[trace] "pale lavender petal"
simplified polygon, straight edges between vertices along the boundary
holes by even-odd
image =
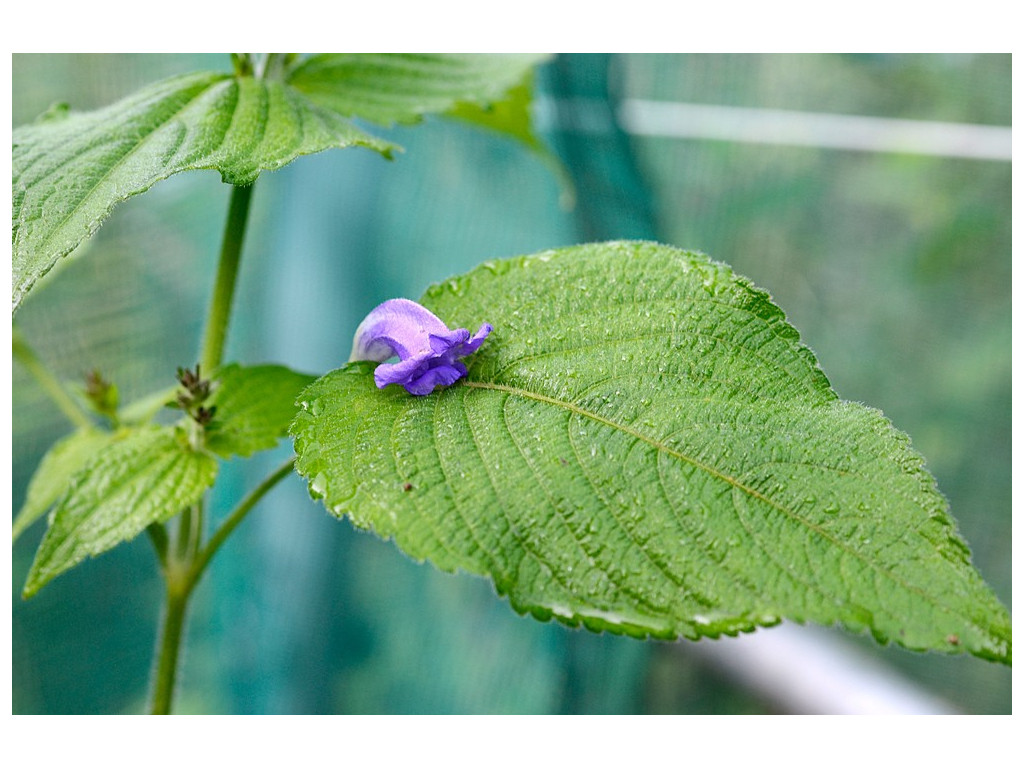
[[[430,348],[429,335],[445,335],[449,333],[447,326],[426,308],[411,300],[399,298],[385,301],[372,310],[358,327],[354,336],[350,360],[368,360],[383,361],[396,355],[402,359]]]
[[[401,384],[410,394],[427,395],[438,386],[448,386],[467,374],[466,366],[459,359],[476,351],[493,328],[490,324],[483,324],[473,337],[467,329],[449,330],[443,322],[424,307],[405,299],[392,299],[376,307],[360,325],[356,332],[350,360],[371,360],[380,362],[374,373],[375,384],[381,389],[390,384]],[[384,362],[396,356],[400,359],[397,363]]]

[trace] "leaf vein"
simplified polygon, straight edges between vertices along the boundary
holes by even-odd
[[[866,559],[858,552],[827,532],[820,526],[800,516],[793,511],[730,475],[672,448],[666,444],[626,425],[616,423],[572,403],[545,395],[498,383],[466,380],[464,386],[498,391],[552,405],[575,413],[631,435],[650,444],[656,449],[687,463],[730,486],[734,492],[738,491],[773,508],[805,526],[813,532],[905,590],[914,593],[944,613],[953,614],[951,610],[919,588],[906,582],[895,574]],[[959,616],[984,632],[985,628],[971,617]],[[747,530],[734,500],[733,506],[741,525]],[[822,595],[821,589],[815,585],[809,585]]]

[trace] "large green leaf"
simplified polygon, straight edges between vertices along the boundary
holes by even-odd
[[[216,387],[206,406],[216,408],[215,416],[207,430],[206,447],[226,458],[232,455],[249,456],[256,452],[273,448],[281,437],[285,436],[296,411],[295,401],[302,389],[314,380],[314,376],[299,373],[282,366],[270,365],[246,367],[231,363],[216,374]]]
[[[179,429],[171,427],[148,426],[121,430],[117,440],[100,451],[78,472],[72,475],[67,488],[51,514],[50,524],[37,552],[23,590],[23,597],[30,597],[56,576],[78,564],[88,556],[95,556],[137,536],[150,524],[166,521],[186,507],[196,503],[217,477],[217,462],[211,455],[193,450]]]
[[[184,170],[217,169],[228,184],[251,184],[261,171],[279,168],[298,156],[330,148],[363,145],[387,153],[390,145],[355,128],[348,120],[317,106],[280,82],[233,77],[223,73],[203,72],[163,80],[102,110],[61,116],[15,129],[13,137],[13,303],[15,310],[36,280],[100,226],[115,204],[149,189],[154,183]]]
[[[812,355],[766,293],[702,255],[644,242],[583,246],[487,264],[427,291],[422,302],[452,326],[474,328],[486,320],[496,328],[469,363],[468,379],[426,397],[413,397],[397,386],[376,390],[370,363],[351,363],[319,379],[301,395],[301,410],[293,426],[298,468],[331,512],[395,540],[406,553],[444,568],[489,576],[517,610],[601,630],[668,638],[730,635],[787,619],[843,625],[910,648],[970,653],[1010,663],[1010,617],[972,566],[944,500],[908,440],[876,410],[838,400]]]
[[[104,109],[82,114],[53,109],[37,123],[16,128],[13,135],[12,173],[13,310],[17,310],[28,291],[61,258],[94,233],[116,204],[147,190],[155,183],[184,170],[217,169],[226,183],[248,185],[263,171],[278,169],[300,156],[332,148],[365,146],[389,156],[395,146],[355,127],[348,118],[356,116],[384,122],[413,120],[428,112],[445,112],[461,102],[480,104],[502,99],[506,91],[520,81],[539,56],[351,54],[313,56],[291,73],[291,83],[211,72],[202,72],[166,79]],[[517,128],[508,132],[520,138]]]

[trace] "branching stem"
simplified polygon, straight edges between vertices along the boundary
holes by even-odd
[[[294,458],[290,458],[269,476],[242,501],[236,508],[221,524],[204,548],[199,551],[192,565],[190,582],[194,585],[199,581],[207,565],[233,530],[242,522],[249,512],[278,482],[291,473],[294,465]]]
[[[222,523],[205,547],[199,548],[199,535],[195,525],[201,525],[202,508],[198,505],[183,511],[175,548],[168,548],[166,536],[151,530],[151,536],[161,561],[166,582],[165,605],[157,653],[157,661],[154,675],[151,714],[169,714],[171,710],[181,644],[189,599],[210,561],[230,534],[269,491],[293,470],[294,459],[289,459],[270,475],[246,497]]]

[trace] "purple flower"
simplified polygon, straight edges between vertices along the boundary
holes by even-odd
[[[385,301],[370,312],[356,330],[350,361],[369,360],[382,362],[374,372],[375,383],[380,389],[392,383],[401,384],[412,395],[428,395],[437,386],[448,386],[467,374],[466,366],[458,359],[475,352],[492,330],[492,325],[484,323],[473,337],[466,329],[449,330],[443,322],[427,309],[413,301],[399,298]],[[398,363],[383,362],[397,355]]]

